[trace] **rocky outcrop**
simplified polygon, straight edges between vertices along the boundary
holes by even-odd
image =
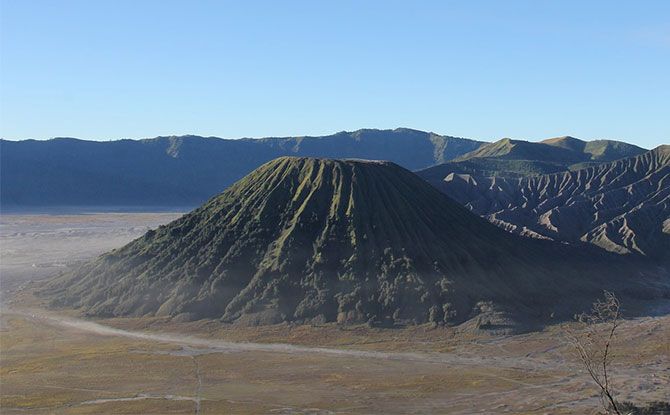
[[[41,293],[53,299],[54,305],[75,307],[95,316],[154,315],[183,319],[214,318],[246,324],[265,324],[286,321],[394,324],[409,322],[459,323],[477,315],[485,303],[528,318],[576,310],[570,305],[582,300],[587,304],[605,288],[639,286],[642,270],[614,255],[578,250],[549,241],[540,241],[509,234],[463,208],[412,173],[391,162],[349,161],[286,157],[269,162],[189,214],[50,282]]]

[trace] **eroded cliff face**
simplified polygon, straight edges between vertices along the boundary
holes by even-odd
[[[670,146],[665,145],[639,155],[572,171],[522,177],[490,177],[472,172],[465,174],[457,172],[447,172],[439,181],[434,177],[426,178],[439,189],[475,213],[485,217],[495,224],[514,233],[569,242],[587,242],[609,251],[624,254],[641,254],[653,259],[667,261],[670,257],[670,234],[668,223],[670,215]]]

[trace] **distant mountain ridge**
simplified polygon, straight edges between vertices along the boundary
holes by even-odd
[[[29,140],[17,142],[0,140],[0,203],[4,206],[102,206],[107,205],[184,206],[200,204],[265,162],[286,155],[390,160],[410,169],[419,169],[443,162],[478,148],[482,142],[408,129],[382,130],[367,129],[319,137],[296,137],[229,140],[211,137],[187,136],[105,142],[97,142],[66,138],[60,138],[44,141]]]
[[[497,175],[493,178],[478,166],[466,172],[457,162],[422,170],[419,175],[472,211],[487,218],[492,222],[514,233],[575,243],[582,242],[593,244],[606,250],[623,254],[639,254],[670,262],[670,146],[664,145],[638,155],[571,171],[516,177]]]
[[[506,138],[484,145],[473,151],[456,158],[456,162],[476,158],[496,158],[510,160],[529,160],[554,163],[567,167],[571,164],[582,162],[604,162],[637,155],[647,151],[637,146],[619,141],[607,140],[584,141],[573,137],[565,136],[544,140],[540,142],[531,142]]]
[[[612,159],[638,154],[646,150],[630,144],[608,140],[585,141],[569,137],[560,137],[537,142],[505,139],[490,143],[403,128],[393,130],[366,129],[320,137],[246,138],[233,140],[198,136],[175,136],[105,142],[88,141],[70,138],[58,138],[45,141],[28,140],[15,142],[0,139],[0,206],[5,210],[80,207],[116,207],[149,209],[196,206],[221,191],[260,165],[277,157],[288,156],[389,160],[413,171],[436,166],[435,174],[444,169],[468,173],[481,172],[494,176],[515,177],[550,173],[587,167]],[[456,163],[448,168],[447,163]]]

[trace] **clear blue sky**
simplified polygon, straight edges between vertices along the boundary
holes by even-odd
[[[213,135],[230,138],[249,136],[318,135],[344,130],[407,127],[485,140],[507,137],[535,140],[567,134],[586,139],[609,138],[629,141],[648,148],[670,141],[670,1],[317,1],[61,1],[1,0],[0,99],[0,138],[17,139],[68,136],[100,140],[180,134]]]

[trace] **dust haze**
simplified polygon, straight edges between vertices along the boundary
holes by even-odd
[[[80,262],[121,246],[142,235],[148,230],[169,222],[181,216],[180,212],[158,213],[83,213],[61,214],[57,213],[25,214],[6,214],[0,215],[0,272],[2,276],[0,295],[4,296],[26,282],[40,280],[55,275]]]

